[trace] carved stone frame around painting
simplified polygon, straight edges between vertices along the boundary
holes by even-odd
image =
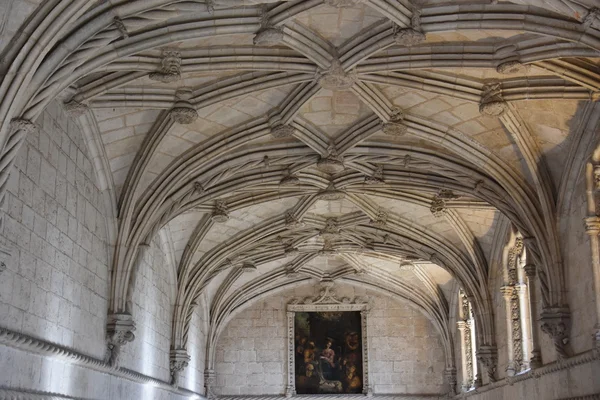
[[[347,298],[338,299],[335,294],[332,283],[326,284],[321,284],[322,289],[318,296],[294,300],[287,305],[288,358],[287,367],[287,380],[286,397],[296,396],[295,368],[295,312],[330,312],[361,311],[361,320],[363,383],[363,393],[369,397],[373,394],[371,386],[369,382],[369,368],[367,322],[370,306],[367,298],[357,297],[353,299]]]

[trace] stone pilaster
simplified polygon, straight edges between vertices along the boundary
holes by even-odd
[[[214,370],[210,369],[205,369],[204,373],[204,377],[205,395],[207,399],[211,400],[216,398],[217,397],[215,393],[214,392],[214,388],[216,385],[216,373]]]
[[[135,339],[133,332],[135,329],[135,324],[133,321],[132,315],[128,313],[116,313],[108,315],[106,343],[107,341],[107,351],[105,356],[105,360],[112,368],[119,368],[119,359],[121,347]]]
[[[190,360],[190,357],[187,352],[184,348],[180,348],[176,349],[172,349],[170,353],[170,362],[171,384],[175,387],[179,387],[179,379],[181,372],[183,372],[188,365]]]
[[[541,330],[549,335],[553,341],[558,360],[561,361],[568,357],[569,357],[567,346],[569,342],[570,312],[568,308],[558,307],[544,309],[541,316]]]
[[[449,396],[455,396],[457,393],[456,387],[457,383],[457,373],[456,368],[452,367],[447,367],[444,371],[444,375],[447,385],[448,383],[449,389],[449,393],[448,391]]]
[[[590,237],[590,242],[592,254],[592,264],[594,287],[596,310],[596,323],[593,336],[594,344],[596,348],[600,348],[600,240],[599,236],[600,232],[600,217],[596,216],[592,216],[585,219],[586,231]]]
[[[485,368],[488,378],[488,383],[496,382],[497,379],[496,376],[497,365],[498,361],[497,350],[495,346],[489,346],[481,345],[477,353],[477,358],[483,368]]]
[[[527,278],[527,282],[529,289],[529,300],[531,313],[532,347],[530,363],[530,368],[535,369],[541,367],[543,364],[541,356],[540,345],[541,336],[540,333],[540,326],[537,321],[537,292],[535,276],[536,274],[536,266],[533,264],[528,264],[523,267]]]

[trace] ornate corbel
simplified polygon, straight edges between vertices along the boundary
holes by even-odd
[[[205,395],[207,399],[212,400],[217,398],[217,396],[214,392],[214,389],[217,383],[216,374],[215,370],[209,369],[205,369],[204,374],[204,384],[206,391]]]
[[[482,97],[480,103],[479,109],[480,113],[485,115],[492,116],[500,116],[507,110],[507,105],[502,96],[502,92],[501,83],[495,82],[484,85],[483,90]]]
[[[352,72],[346,72],[342,67],[339,59],[334,59],[331,64],[330,68],[328,70],[322,71],[318,80],[319,85],[324,89],[328,90],[337,91],[349,90],[353,86],[357,79],[356,73]]]
[[[181,373],[188,365],[191,358],[187,353],[186,349],[183,348],[171,349],[169,360],[170,358],[170,363],[171,385],[178,388],[179,385],[179,378]]]
[[[397,44],[402,46],[409,47],[414,46],[420,44],[426,40],[426,37],[421,28],[420,14],[420,10],[414,10],[411,19],[411,27],[397,30],[394,35],[394,39]]]
[[[198,113],[189,100],[192,98],[193,94],[192,90],[188,88],[181,88],[176,91],[176,95],[175,95],[177,99],[173,107],[170,111],[170,117],[177,123],[186,125],[194,122],[198,117]]]
[[[227,204],[225,200],[221,199],[216,199],[214,205],[213,211],[211,217],[214,222],[221,223],[227,222],[229,219],[229,214]]]
[[[486,370],[487,375],[490,383],[497,381],[496,374],[498,359],[497,350],[495,346],[488,346],[482,345],[477,352],[477,358],[479,362]]]
[[[114,313],[108,315],[107,330],[106,341],[107,345],[107,349],[104,361],[114,368],[119,368],[119,359],[121,347],[127,343],[132,341],[136,338],[132,331],[135,331],[135,324],[133,321],[132,315],[128,313]]]
[[[548,334],[553,341],[558,360],[561,361],[569,357],[569,352],[567,347],[569,342],[570,312],[568,308],[564,307],[545,308],[541,314],[541,329],[544,333]]]
[[[170,83],[181,79],[181,54],[179,51],[168,49],[163,49],[161,56],[162,56],[161,63],[161,67],[159,71],[153,72],[148,75],[149,79],[165,83]]]

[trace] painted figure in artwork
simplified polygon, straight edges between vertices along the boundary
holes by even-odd
[[[335,363],[335,351],[331,348],[332,344],[332,340],[328,338],[325,344],[325,348],[321,353],[320,359],[325,361],[321,363],[323,372],[323,376],[326,380],[330,380],[334,378],[334,371],[336,366]]]

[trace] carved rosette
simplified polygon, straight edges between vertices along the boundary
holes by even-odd
[[[349,90],[353,86],[357,79],[355,72],[348,72],[344,71],[338,59],[333,60],[330,68],[322,73],[318,81],[319,85],[324,89],[335,91]]]
[[[483,92],[482,97],[479,108],[480,113],[490,116],[501,116],[507,109],[507,105],[502,96],[502,91],[500,83],[491,83],[483,87]]]
[[[135,331],[135,324],[133,321],[132,315],[128,313],[115,313],[108,316],[106,341],[107,345],[107,350],[104,361],[114,368],[119,368],[119,359],[121,347],[127,343],[132,342],[135,338],[133,331]]]
[[[493,346],[480,346],[479,350],[477,353],[477,358],[480,363],[486,370],[487,375],[490,383],[497,381],[496,374],[498,360],[497,349]]]
[[[255,35],[253,41],[254,45],[265,46],[275,46],[283,43],[284,38],[284,34],[282,29],[278,27],[267,27],[258,31]]]
[[[334,145],[330,145],[328,149],[328,153],[326,157],[320,157],[317,163],[317,168],[322,171],[329,174],[335,174],[343,171],[345,168],[343,164],[343,157],[338,154],[337,150]]]
[[[71,99],[70,101],[63,104],[65,111],[70,115],[74,117],[78,117],[82,115],[89,110],[89,106],[87,104],[74,100],[76,99]]]
[[[499,64],[496,69],[498,73],[503,74],[516,74],[523,73],[527,72],[527,67],[520,62],[515,60],[509,61]]]
[[[149,74],[149,79],[165,83],[171,83],[176,81],[181,78],[181,57],[180,52],[173,50],[169,50],[165,49],[162,53],[161,66],[160,70]]]
[[[211,217],[214,222],[221,223],[227,222],[229,219],[229,215],[226,201],[222,199],[216,199]]]
[[[346,194],[344,191],[336,189],[332,182],[325,190],[318,191],[317,195],[317,199],[322,200],[326,200],[330,201],[335,200],[339,200],[344,199]]]
[[[171,384],[172,386],[177,387],[179,386],[179,378],[181,373],[188,365],[191,358],[187,353],[187,351],[183,348],[180,348],[171,350],[170,355],[170,362]]]
[[[182,88],[177,90],[176,95],[177,100],[174,105],[170,112],[170,117],[177,123],[186,125],[194,122],[198,118],[198,114],[195,108],[191,104],[190,100],[193,94],[191,89],[186,88]]]
[[[541,330],[552,338],[557,355],[558,360],[561,361],[569,357],[567,346],[569,342],[569,338],[568,334],[570,325],[570,311],[566,308],[548,308],[543,310],[541,317]]]
[[[277,138],[289,137],[293,136],[295,130],[292,126],[288,125],[280,125],[273,127],[271,130],[271,135]]]

